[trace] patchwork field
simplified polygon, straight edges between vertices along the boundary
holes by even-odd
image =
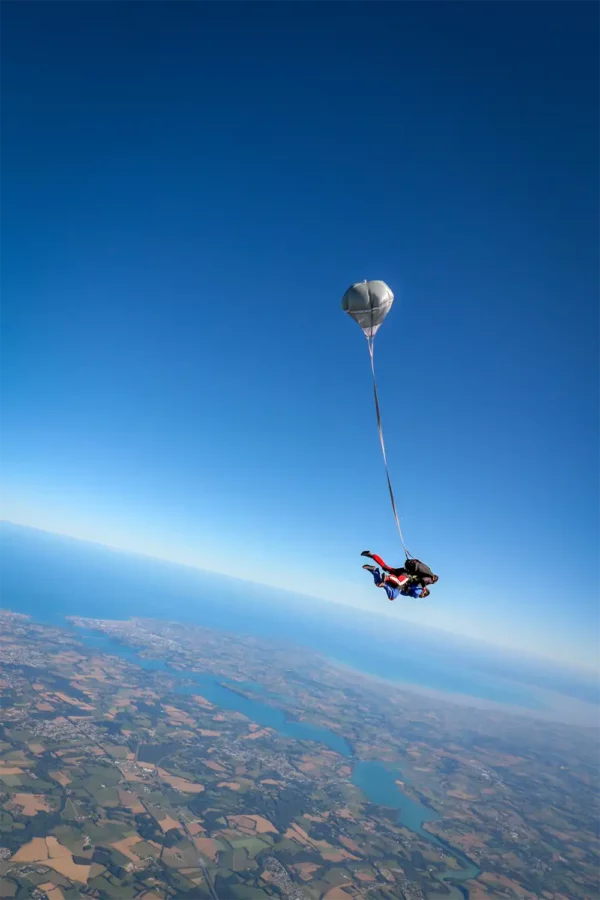
[[[0,897],[76,900],[85,895],[102,900],[216,900],[440,900],[510,900],[593,900],[600,850],[590,801],[597,796],[597,768],[593,746],[579,731],[552,730],[552,758],[543,764],[523,751],[523,740],[513,719],[469,716],[346,674],[315,658],[308,661],[256,641],[227,640],[205,629],[149,622],[91,623],[155,655],[166,630],[164,654],[181,675],[200,670],[236,680],[235,691],[253,696],[247,680],[262,681],[275,696],[286,694],[291,721],[312,721],[350,737],[353,759],[314,741],[296,741],[232,709],[220,708],[198,693],[181,690],[177,673],[149,670],[81,643],[74,632],[39,625],[12,613],[1,613],[0,695],[2,714],[0,737]],[[370,802],[351,779],[357,761],[381,758],[403,772],[392,778],[394,790],[439,812],[439,819],[426,826],[441,842],[406,827],[397,810]],[[527,724],[526,743],[547,746],[547,732]],[[460,876],[468,863],[472,877]]]

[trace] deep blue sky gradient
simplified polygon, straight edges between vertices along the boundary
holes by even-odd
[[[587,3],[264,3],[6,3],[2,6],[2,251],[3,516],[203,565],[504,643],[588,663],[598,656],[598,325],[598,7]],[[340,296],[351,281],[383,277],[396,292],[397,301],[377,339],[376,356],[389,458],[408,545],[442,576],[431,607],[385,604],[360,569],[358,553],[366,546],[395,558],[398,550],[376,433],[365,341],[340,309]]]

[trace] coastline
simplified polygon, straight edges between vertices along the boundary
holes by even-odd
[[[541,703],[549,703],[553,702],[554,706],[542,706],[533,708],[460,693],[433,688],[399,679],[388,678],[355,667],[338,659],[317,654],[332,667],[352,673],[356,677],[362,678],[410,693],[425,696],[446,705],[456,705],[499,712],[524,718],[536,718],[593,731],[600,732],[600,707],[593,704],[551,691],[514,682],[538,697]]]

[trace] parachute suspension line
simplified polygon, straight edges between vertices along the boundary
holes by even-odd
[[[411,555],[405,544],[397,510],[390,476],[388,467],[386,451],[382,427],[380,408],[376,381],[374,359],[374,337],[372,333],[367,338],[371,367],[373,382],[374,397],[379,437],[382,451],[387,481],[393,512],[401,542],[407,560]]]
[[[342,301],[342,309],[357,322],[367,340],[371,364],[375,404],[379,437],[382,451],[391,503],[400,539],[406,558],[412,558],[405,544],[398,515],[388,467],[386,451],[383,434],[374,363],[374,339],[377,332],[390,309],[394,301],[394,294],[385,282],[376,280],[358,282],[350,286],[343,296]]]

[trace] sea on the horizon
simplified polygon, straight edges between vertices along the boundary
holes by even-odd
[[[1,544],[0,593],[3,608],[27,614],[36,620],[61,626],[68,615],[112,619],[139,617],[168,619],[298,645],[368,675],[429,691],[533,711],[544,710],[556,695],[563,706],[589,707],[590,724],[597,719],[598,685],[545,667],[515,666],[514,660],[486,662],[485,654],[451,640],[445,643],[438,634],[429,635],[425,629],[404,630],[361,611],[334,604],[152,559],[116,552],[100,546],[4,523],[0,525]]]

